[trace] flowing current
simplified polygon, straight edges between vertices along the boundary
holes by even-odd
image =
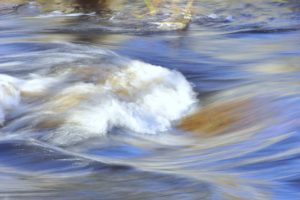
[[[300,199],[300,54],[300,2],[296,0],[220,0],[144,1],[124,0],[106,1],[56,0],[47,1],[0,0],[0,199],[10,200],[59,199],[69,200],[93,199],[97,200],[134,199],[210,199],[231,200]]]

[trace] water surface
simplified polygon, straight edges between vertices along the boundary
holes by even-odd
[[[12,84],[11,93],[0,91],[0,102],[9,97],[20,98],[19,102],[6,105],[4,121],[0,133],[0,198],[6,199],[205,199],[299,199],[299,188],[300,80],[300,1],[286,0],[244,1],[230,0],[215,1],[197,0],[193,5],[191,20],[183,20],[187,1],[175,5],[183,11],[174,16],[168,2],[154,15],[150,14],[140,17],[140,10],[149,12],[142,1],[132,1],[124,5],[114,4],[107,7],[87,7],[67,10],[69,5],[56,6],[33,3],[18,4],[4,3],[0,8],[0,84]]]

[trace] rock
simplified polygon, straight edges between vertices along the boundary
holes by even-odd
[[[177,126],[178,128],[183,130],[197,135],[203,137],[209,137],[227,133],[231,130],[233,130],[235,125],[246,126],[253,124],[255,119],[254,115],[250,113],[251,107],[251,100],[241,100],[228,102],[215,105],[210,105],[199,110],[181,120]]]
[[[36,5],[40,7],[42,12],[61,12],[62,14],[79,13],[97,13],[100,17],[101,21],[106,20],[110,26],[123,27],[129,28],[130,27],[136,27],[136,29],[146,29],[152,31],[158,30],[163,31],[168,31],[185,29],[189,24],[192,18],[192,10],[193,0],[172,1],[170,0],[140,1],[120,0],[110,0],[112,1],[104,0],[35,0]]]
[[[0,0],[0,14],[5,14],[9,13],[15,9],[18,5],[24,4],[28,2],[28,0]]]
[[[66,14],[72,13],[75,12],[96,12],[100,11],[105,8],[106,2],[109,2],[105,0],[84,0],[86,1],[80,0],[36,0],[37,3],[42,6],[43,10],[43,11],[47,12],[60,11]]]
[[[6,5],[11,4],[12,4],[16,5],[28,2],[28,0],[0,0],[0,5],[8,4]]]

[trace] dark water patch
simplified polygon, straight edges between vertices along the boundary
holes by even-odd
[[[274,34],[279,33],[277,34],[283,33],[287,33],[291,32],[298,31],[300,30],[300,27],[293,27],[289,28],[278,28],[262,29],[260,28],[247,30],[243,30],[230,33],[229,34],[229,35],[233,35],[236,36],[234,35],[245,34],[265,34],[272,33]]]
[[[46,45],[42,43],[34,43],[30,42],[26,43],[25,42],[22,42],[18,43],[11,43],[1,44],[0,47],[0,55],[4,56],[5,55],[9,55],[11,56],[24,53],[35,52],[40,52],[55,48],[58,48],[59,45],[51,44]]]
[[[40,146],[28,141],[16,140],[12,140],[10,141],[2,141],[0,145],[1,152],[0,154],[1,166],[4,166],[16,168],[22,171],[33,172],[40,172],[38,173],[47,172],[55,173],[74,172],[81,172],[89,170],[93,171],[104,170],[120,171],[121,170],[130,170],[131,168],[127,166],[116,165],[112,165],[98,162],[91,160],[84,160],[84,158],[77,157],[73,155],[69,155],[47,147]]]

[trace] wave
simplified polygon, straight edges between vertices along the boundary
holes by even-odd
[[[191,85],[187,81],[182,74],[176,71],[134,60],[122,60],[117,65],[108,67],[90,66],[51,67],[45,75],[34,74],[26,78],[18,78],[3,74],[0,75],[0,105],[1,121],[4,126],[2,129],[6,132],[22,131],[35,133],[48,132],[42,134],[42,138],[56,143],[75,142],[92,136],[105,135],[115,127],[134,132],[146,134],[154,134],[166,131],[171,128],[172,123],[186,115],[197,101]]]

